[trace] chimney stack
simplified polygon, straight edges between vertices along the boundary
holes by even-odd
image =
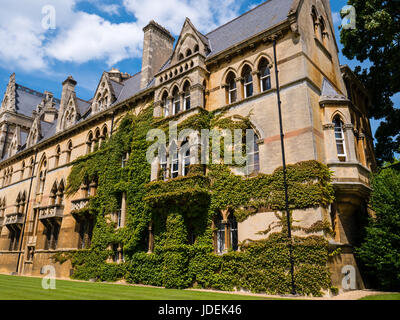
[[[147,86],[154,76],[172,55],[175,38],[170,33],[170,32],[152,20],[147,26],[143,28],[144,33],[143,54],[142,62],[141,83],[140,87],[143,89]]]

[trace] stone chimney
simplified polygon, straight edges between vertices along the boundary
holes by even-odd
[[[58,114],[58,110],[55,107],[55,105],[53,93],[46,91],[44,93],[45,97],[43,101],[44,107],[43,120],[47,122],[52,122],[57,119]]]
[[[59,115],[57,123],[57,132],[61,131],[61,122],[64,111],[66,106],[67,106],[70,96],[74,93],[77,82],[74,80],[72,76],[69,76],[62,84],[62,92],[60,106]]]
[[[147,26],[143,28],[144,36],[142,66],[141,77],[141,90],[147,86],[154,76],[172,55],[175,38],[170,33],[170,32],[158,24],[154,21],[151,21]]]
[[[120,71],[121,70],[115,69],[117,68],[113,68],[108,72],[109,76],[110,79],[115,81],[119,83],[122,82],[122,75]]]

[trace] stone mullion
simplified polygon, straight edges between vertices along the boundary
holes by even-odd
[[[356,162],[357,160],[355,152],[354,132],[353,131],[354,126],[351,124],[346,124],[343,129],[346,137],[345,141],[347,145],[347,149],[348,155],[347,153],[348,158],[347,160],[351,162]]]
[[[326,151],[326,159],[328,163],[330,162],[334,162],[338,161],[336,142],[334,131],[334,124],[332,123],[328,123],[323,126],[324,132]]]

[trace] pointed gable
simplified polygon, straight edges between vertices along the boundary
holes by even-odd
[[[118,98],[117,93],[119,94],[122,89],[122,85],[121,85],[115,81],[110,79],[109,74],[104,71],[96,90],[92,104],[92,113],[95,114],[104,110],[110,107],[114,101]]]
[[[324,77],[321,92],[321,94],[319,102],[321,105],[329,103],[343,103],[348,102],[348,99],[343,95],[337,92],[337,91],[331,83],[325,78]]]
[[[10,78],[1,106],[1,111],[9,111],[16,112],[16,90],[15,73],[13,73],[10,77]]]
[[[42,136],[41,131],[41,122],[39,117],[36,117],[34,121],[33,122],[31,129],[28,135],[27,142],[27,148],[31,147],[38,143]]]
[[[16,126],[9,148],[8,153],[8,157],[12,157],[14,155],[20,150],[21,146],[21,133],[20,126]]]
[[[81,109],[80,111],[78,100],[75,92],[72,92],[69,98],[63,114],[62,117],[62,129],[66,129],[72,126],[80,119],[81,115]]]
[[[205,56],[209,49],[208,39],[197,30],[191,22],[187,17],[183,26],[175,48],[172,55],[171,64],[174,64],[196,52],[200,52]]]

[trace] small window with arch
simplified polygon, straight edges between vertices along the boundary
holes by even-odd
[[[259,70],[260,86],[261,92],[271,89],[271,79],[269,63],[268,63],[267,59],[263,58],[262,58],[259,64]]]
[[[191,100],[190,87],[190,83],[187,81],[186,80],[184,87],[184,110],[189,110],[191,107]]]
[[[234,73],[230,71],[226,79],[227,96],[227,100],[228,104],[230,104],[236,102],[237,98],[237,92],[236,77]]]
[[[346,149],[344,132],[343,127],[343,123],[340,117],[341,116],[336,116],[333,121],[334,127],[335,139],[337,151],[338,156],[339,160],[343,162],[346,161],[346,153],[345,149]]]
[[[251,97],[253,94],[253,82],[252,71],[250,67],[251,66],[246,65],[243,69],[242,75],[243,79],[243,83],[244,95],[245,98]]]
[[[179,113],[181,108],[180,99],[179,89],[176,86],[173,91],[173,114],[175,115]]]

